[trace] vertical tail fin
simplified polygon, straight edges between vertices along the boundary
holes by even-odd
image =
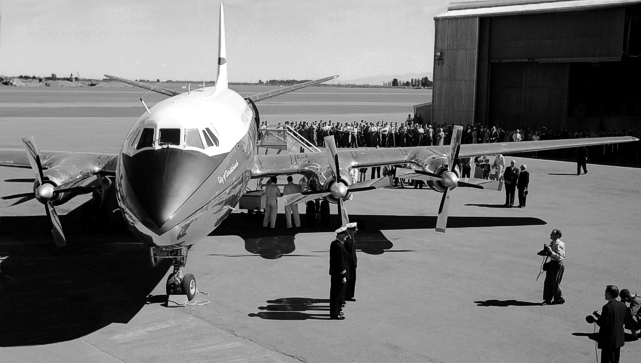
[[[223,5],[222,2],[220,6],[219,25],[219,45],[218,72],[216,84],[216,89],[228,89],[228,79],[226,53],[225,37],[224,16],[224,12]]]

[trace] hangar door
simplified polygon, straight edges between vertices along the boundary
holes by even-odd
[[[501,127],[507,130],[526,127],[539,129],[544,126],[548,128],[561,128],[565,125],[567,114],[567,104],[569,69],[569,63],[534,63],[522,62],[502,63],[491,63],[490,78],[490,97],[489,124]]]

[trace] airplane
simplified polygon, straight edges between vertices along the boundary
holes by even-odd
[[[65,203],[78,195],[92,193],[97,204],[103,205],[106,192],[114,188],[119,209],[129,230],[150,248],[150,258],[154,265],[165,259],[171,260],[174,268],[166,283],[167,295],[181,294],[192,300],[197,292],[196,278],[184,270],[191,247],[216,229],[235,208],[251,179],[295,174],[305,176],[303,192],[285,198],[287,204],[321,198],[337,205],[344,225],[349,219],[343,202],[352,199],[352,193],[375,189],[381,180],[375,179],[357,183],[350,176],[350,169],[378,166],[405,164],[412,166],[417,177],[423,178],[431,189],[443,194],[439,208],[437,231],[446,232],[450,194],[456,187],[483,187],[459,178],[458,159],[486,155],[505,154],[638,141],[635,137],[617,137],[483,144],[461,144],[462,127],[455,126],[451,145],[370,149],[338,150],[332,137],[325,138],[326,152],[259,155],[258,150],[259,113],[256,102],[338,78],[332,76],[245,97],[228,88],[228,77],[223,4],[219,9],[218,73],[215,85],[182,92],[108,75],[106,77],[170,97],[149,108],[143,103],[145,111],[135,123],[126,137],[118,154],[39,151],[33,137],[22,138],[26,150],[0,149],[0,166],[32,169],[36,175],[32,192],[1,197],[15,205],[35,199],[44,205],[56,244],[61,247],[66,245],[66,240],[55,206]]]

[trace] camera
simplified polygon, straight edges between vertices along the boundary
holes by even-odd
[[[549,246],[545,244],[542,250],[537,253],[537,255],[542,256],[549,256],[551,255],[551,251]]]
[[[596,323],[599,317],[600,319],[600,314],[596,311],[586,317],[585,319],[587,323],[591,324]]]

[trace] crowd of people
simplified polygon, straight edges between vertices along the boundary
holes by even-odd
[[[287,121],[277,124],[277,128],[289,127],[315,146],[324,147],[324,137],[332,135],[338,148],[377,147],[400,147],[446,145],[450,144],[452,132],[452,125],[435,123],[427,123],[419,116],[408,116],[405,121],[396,122],[378,121],[374,122],[362,120],[350,122],[316,121]],[[597,137],[614,136],[630,136],[641,137],[640,133],[629,130],[614,131],[572,130],[566,128],[559,130],[554,130],[543,127],[539,129],[534,129],[529,127],[506,130],[500,127],[492,126],[486,126],[476,123],[475,125],[467,124],[464,128],[462,144],[511,142]],[[606,162],[611,161],[616,157],[622,156],[637,163],[641,163],[641,146],[634,144],[629,145],[623,144],[609,148],[598,146],[589,148],[592,159]],[[575,150],[553,150],[535,153],[531,156],[560,157],[572,157]],[[262,135],[268,127],[267,122],[263,121],[261,128]]]

